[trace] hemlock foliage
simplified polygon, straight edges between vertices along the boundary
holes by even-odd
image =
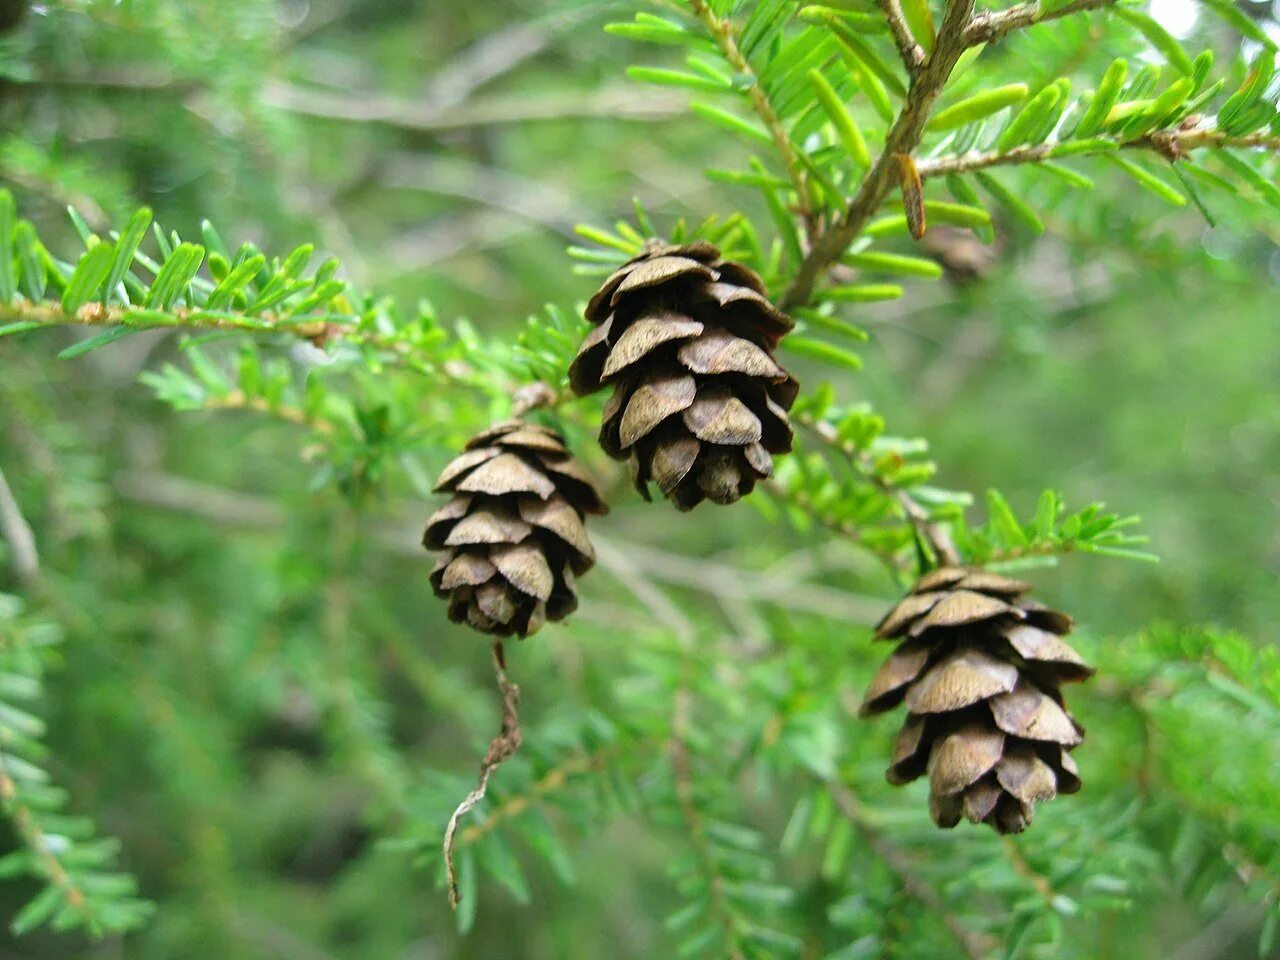
[[[1250,5],[1204,0],[1186,30],[1162,6],[1085,0],[975,9],[967,0],[474,4],[91,1],[34,6],[0,41],[0,179],[0,792],[8,829],[1,905],[24,956],[63,956],[72,937],[133,957],[665,956],[758,958],[1179,956],[1273,956],[1280,922],[1280,662],[1266,630],[1275,622],[1275,290],[1280,264],[1278,25]],[[1077,754],[1085,790],[1045,806],[1026,835],[932,827],[919,783],[900,791],[884,782],[889,725],[857,721],[858,696],[881,657],[868,628],[936,554],[928,530],[944,529],[966,562],[1019,572],[1080,621],[1079,645],[1099,676],[1072,696],[1090,738]],[[588,328],[580,308],[595,283],[655,238],[710,241],[752,268],[799,322],[779,350],[804,387],[792,412],[798,444],[746,504],[685,515],[641,502],[593,442],[602,400],[572,398],[564,374]],[[599,558],[572,619],[506,651],[521,689],[524,742],[457,835],[461,907],[451,919],[443,898],[442,833],[495,723],[484,645],[443,619],[417,541],[436,473],[471,435],[508,412],[514,391],[540,379],[557,397],[537,418],[559,430],[604,485],[614,513],[591,527]]]

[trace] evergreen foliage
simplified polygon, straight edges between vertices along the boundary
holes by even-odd
[[[35,956],[65,956],[58,935],[119,938],[124,956],[404,956],[418,948],[462,956],[903,957],[1108,957],[1172,952],[1183,940],[1275,956],[1280,917],[1280,660],[1268,636],[1245,637],[1277,613],[1256,529],[1230,491],[1211,505],[1214,559],[1158,570],[1133,510],[1176,530],[1156,460],[1115,514],[1079,476],[1054,475],[1054,444],[1102,447],[1114,407],[1156,356],[1159,302],[1274,338],[1274,291],[1252,291],[1280,237],[1280,27],[1229,0],[1203,0],[1194,31],[1176,36],[1143,4],[1076,0],[976,10],[973,0],[686,0],[650,5],[412,6],[88,1],[35,7],[0,43],[0,111],[12,120],[0,156],[0,431],[0,658],[0,794],[11,843],[0,863],[11,930]],[[1044,585],[1073,599],[1081,652],[1100,674],[1071,700],[1091,736],[1077,754],[1085,790],[1044,807],[1024,837],[932,827],[922,785],[894,791],[884,780],[889,726],[857,722],[858,696],[881,659],[870,627],[919,573],[951,561],[1033,576],[1079,553],[1094,559]],[[731,518],[654,516],[593,443],[604,401],[569,389],[591,287],[655,240],[711,244],[747,267],[797,323],[777,354],[803,385],[791,411],[796,443]],[[521,688],[522,742],[454,836],[459,908],[446,929],[444,833],[495,720],[483,648],[436,609],[418,539],[439,470],[537,381],[551,388],[531,419],[564,435],[617,510],[590,527],[599,563],[573,617],[506,652]],[[1202,405],[1169,387],[1167,400],[1222,411],[1201,457],[1250,485],[1266,476],[1275,409],[1258,398],[1269,352],[1214,343],[1196,361],[1239,376]],[[990,315],[1008,371],[984,371],[971,393],[1011,379],[990,409],[963,406],[932,365],[895,377],[891,326],[948,337],[943,358]],[[1054,368],[1052,353],[1095,312],[1124,322],[1142,357],[1108,375],[1125,350]],[[423,86],[415,36],[444,60],[444,24],[479,39]],[[1184,274],[1239,299],[1241,309],[1175,294]],[[946,330],[887,301],[941,305]],[[929,402],[965,410],[964,422],[930,423]],[[438,248],[463,261],[417,282]],[[97,809],[119,844],[65,809]],[[495,209],[453,222],[461,197]],[[1047,302],[1060,274],[1071,278],[1065,308]],[[534,84],[484,91],[528,68]],[[627,126],[659,115],[660,134]],[[425,240],[408,227],[445,221]]]

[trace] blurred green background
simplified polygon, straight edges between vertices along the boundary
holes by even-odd
[[[73,332],[0,340],[0,465],[37,536],[53,613],[68,632],[63,665],[50,681],[51,769],[82,809],[123,842],[123,860],[161,910],[144,932],[94,945],[42,932],[0,945],[0,957],[260,958],[657,957],[668,947],[660,920],[676,898],[662,878],[672,847],[624,819],[574,841],[575,886],[561,886],[540,861],[531,865],[532,904],[486,881],[474,932],[460,939],[435,882],[435,859],[381,843],[390,796],[430,823],[436,808],[415,801],[423,769],[446,770],[454,796],[463,793],[494,720],[484,642],[447,623],[425,580],[431,562],[413,548],[431,504],[403,481],[355,533],[356,580],[332,560],[339,498],[313,486],[299,432],[237,414],[177,415],[136,383],[137,374],[179,356],[172,337],[143,335],[75,361],[56,361]],[[626,3],[418,0],[219,0],[103,2],[39,2],[0,42],[0,176],[53,249],[74,239],[62,208],[73,203],[96,230],[121,222],[141,202],[186,236],[209,217],[226,238],[277,250],[308,240],[343,260],[346,278],[410,304],[427,297],[443,319],[466,318],[488,334],[514,330],[545,303],[580,304],[594,288],[563,253],[576,222],[611,223],[639,196],[662,222],[760,207],[756,197],[706,180],[703,167],[741,165],[742,147],[684,112],[684,97],[628,82],[623,67],[655,55],[600,29],[633,11]],[[983,278],[916,286],[903,301],[857,308],[855,319],[872,332],[863,373],[839,377],[842,398],[872,401],[899,434],[928,436],[944,486],[979,491],[997,485],[1026,516],[1044,486],[1142,516],[1160,565],[1071,558],[1037,577],[1046,598],[1076,614],[1097,647],[1155,620],[1225,625],[1270,644],[1280,615],[1280,224],[1238,223],[1227,209],[1215,228],[1107,176],[1085,200],[1037,187],[1049,230],[1041,239],[1004,228]],[[597,529],[609,544],[756,569],[812,543],[744,506],[690,519],[639,501],[613,467],[595,457],[618,507]],[[616,682],[606,665],[632,612],[615,569],[587,578],[576,625],[551,629],[516,651],[528,718],[553,716],[561,699]],[[896,588],[851,549],[821,575],[849,599],[848,623],[825,628],[837,644]],[[1151,957],[1200,927],[1152,908],[1124,944]],[[706,590],[671,588],[708,629],[748,632]],[[1248,913],[1203,956],[1247,956],[1258,918]],[[0,917],[9,917],[32,892],[20,881],[0,884]],[[870,753],[887,747],[888,727],[868,731]],[[427,459],[432,472],[449,456],[443,442]]]

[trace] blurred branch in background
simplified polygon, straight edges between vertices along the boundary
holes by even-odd
[[[838,782],[828,782],[827,787],[843,816],[848,818],[873,852],[895,875],[905,891],[941,919],[956,943],[970,960],[981,960],[991,954],[999,945],[987,935],[970,930],[955,915],[939,892],[931,883],[919,876],[908,853],[896,847],[879,831],[873,826],[858,800],[845,784]]]
[[[438,108],[446,108],[460,105],[482,86],[514,70],[532,58],[546,51],[558,36],[576,28],[594,14],[591,4],[585,4],[560,11],[553,9],[535,20],[514,22],[482,37],[466,47],[432,75],[425,85],[422,100]]]
[[[528,220],[534,225],[554,231],[568,238],[574,238],[573,225],[591,219],[589,209],[579,200],[561,189],[531,180],[504,170],[469,161],[463,158],[413,154],[401,152],[386,159],[378,177],[381,184],[394,189],[418,190],[465,200],[500,210]]]
[[[372,94],[339,94],[301,88],[275,81],[264,88],[262,98],[264,105],[301,115],[331,120],[384,125],[414,132],[440,133],[484,127],[591,119],[661,121],[683,113],[682,97],[657,94],[638,95],[634,90],[621,87],[607,88],[586,94],[530,96],[473,100],[460,106],[440,107],[411,100]]]
[[[0,533],[8,547],[10,563],[19,580],[28,588],[36,587],[40,578],[40,563],[35,537],[7,481],[3,469],[0,469]]]

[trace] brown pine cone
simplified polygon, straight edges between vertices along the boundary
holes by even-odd
[[[549,620],[558,621],[577,608],[575,576],[583,573],[594,563],[594,552],[585,528],[584,515],[608,512],[589,475],[571,455],[562,436],[546,427],[516,419],[499,423],[473,438],[441,474],[435,490],[453,493],[453,498],[428,520],[423,542],[428,549],[445,551],[430,576],[437,595],[448,600],[449,619],[498,636],[529,636]]]
[[[1073,628],[1071,617],[1023,597],[1031,585],[980,570],[944,566],[925,575],[876,627],[877,637],[901,641],[869,684],[861,715],[877,714],[905,702],[909,715],[895,742],[887,778],[898,786],[928,773],[930,784],[930,813],[939,827],[952,828],[964,817],[975,823],[986,822],[1002,834],[1019,832],[1031,823],[1035,803],[1080,790],[1081,780],[1069,751],[1082,741],[1083,730],[1065,709],[1060,684],[1085,680],[1094,672],[1061,637]]]
[[[633,481],[640,494],[649,500],[648,483],[652,480],[680,510],[690,510],[704,499],[725,504],[738,500],[772,472],[772,454],[791,450],[792,436],[788,413],[798,390],[797,382],[774,360],[773,351],[794,323],[769,302],[761,278],[747,267],[721,259],[719,250],[707,242],[676,246],[655,244],[609,277],[587,306],[586,316],[595,326],[568,372],[575,394],[587,395],[610,383],[615,388],[604,414],[599,443],[612,458],[630,460]]]

